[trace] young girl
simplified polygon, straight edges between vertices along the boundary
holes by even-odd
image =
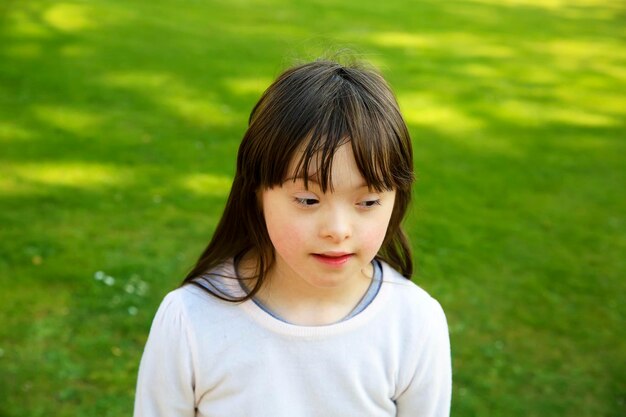
[[[451,370],[449,340],[445,316],[438,302],[409,280],[412,273],[411,253],[401,223],[410,201],[413,172],[412,150],[409,134],[391,90],[381,76],[368,68],[318,61],[288,69],[268,88],[252,111],[248,129],[239,148],[236,174],[224,213],[209,244],[181,287],[166,296],[156,314],[140,365],[134,416],[241,416],[302,417],[449,416],[451,392]]]

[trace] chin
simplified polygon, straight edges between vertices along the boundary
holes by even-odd
[[[332,288],[341,286],[355,278],[358,271],[350,270],[328,270],[322,274],[311,278],[307,280],[310,284],[316,287],[321,288]]]

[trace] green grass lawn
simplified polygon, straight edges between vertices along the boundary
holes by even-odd
[[[0,416],[122,416],[131,414],[136,371],[153,314],[163,295],[178,284],[210,237],[222,209],[234,171],[235,156],[251,107],[276,74],[296,61],[345,47],[379,67],[395,89],[414,140],[417,177],[414,205],[406,222],[418,269],[414,280],[441,301],[450,324],[454,367],[453,416],[566,416],[589,417],[626,415],[626,203],[623,190],[626,183],[626,5],[610,0],[343,1],[126,1],[108,0],[73,2],[0,0],[0,345]]]

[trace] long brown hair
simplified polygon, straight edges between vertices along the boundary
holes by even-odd
[[[255,295],[261,287],[274,260],[274,250],[267,230],[256,192],[282,184],[291,173],[287,172],[293,158],[299,157],[296,164],[296,174],[309,173],[309,164],[314,163],[322,191],[332,190],[331,170],[334,153],[342,144],[350,142],[358,169],[370,188],[377,190],[396,190],[394,206],[384,241],[376,257],[386,262],[410,280],[413,268],[409,245],[401,224],[411,198],[411,188],[414,177],[411,140],[394,95],[385,80],[376,71],[361,64],[344,65],[329,61],[316,61],[288,69],[266,90],[251,112],[248,128],[239,147],[236,173],[223,214],[210,242],[182,284],[195,284],[221,299],[231,301],[244,301]],[[227,294],[219,288],[208,273],[216,269],[222,264],[251,250],[256,254],[257,263],[254,285],[246,296],[236,298]],[[308,175],[300,175],[305,181],[305,187]]]

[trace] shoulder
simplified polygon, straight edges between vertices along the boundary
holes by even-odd
[[[403,276],[385,262],[381,262],[383,273],[383,284],[382,288],[388,293],[389,301],[389,305],[400,314],[405,325],[411,323],[420,327],[426,326],[430,327],[433,325],[447,327],[445,315],[439,302],[426,291],[415,283]]]
[[[223,299],[235,299],[245,294],[235,272],[232,261],[228,261],[212,270],[206,272],[186,283],[182,286],[168,293],[164,298],[161,307],[168,307],[177,308],[182,311],[192,312],[199,309],[215,308],[226,305],[232,305],[233,303]]]
[[[196,312],[210,307],[211,301],[208,294],[202,294],[202,290],[191,285],[186,285],[172,291],[165,295],[159,306],[154,318],[152,328],[159,327],[164,327],[168,328],[175,327],[187,327],[190,318],[194,316]]]
[[[219,298],[221,296],[227,299],[241,296],[243,291],[235,273],[231,262],[227,262],[214,270],[210,271],[174,290],[165,295],[156,313],[155,320],[160,319],[176,320],[188,323],[205,322],[206,318],[217,317],[221,314],[225,314],[239,304]]]
[[[401,358],[402,365],[399,373],[397,399],[403,403],[403,408],[420,407],[424,405],[414,403],[416,399],[420,401],[420,395],[410,393],[419,392],[431,393],[425,396],[436,398],[438,386],[445,393],[442,404],[449,403],[450,368],[450,349],[449,334],[446,316],[439,302],[423,289],[397,272],[387,264],[383,264],[383,286],[387,292],[386,315],[388,328],[397,330],[393,334],[401,343],[397,343],[397,351]],[[448,415],[444,413],[436,415]]]
[[[232,333],[233,329],[244,327],[247,322],[238,303],[221,300],[195,285],[187,284],[168,293],[163,299],[153,320],[150,332],[152,338],[166,344],[177,343],[177,338],[186,340],[191,351],[208,353],[220,349],[220,344],[216,341],[224,339],[223,335]]]
[[[438,304],[436,300],[426,291],[415,283],[401,274],[386,263],[381,261],[383,274],[383,286],[385,286],[387,290],[393,293],[393,296],[410,300],[419,304],[420,303],[432,304],[433,302]]]
[[[222,300],[211,294],[208,290],[193,284],[187,284],[170,292],[165,296],[159,308],[159,314],[161,310],[168,311],[173,314],[181,316],[187,320],[193,320],[194,318],[206,316],[207,314],[212,315],[217,312],[231,308],[237,305],[237,303]]]

